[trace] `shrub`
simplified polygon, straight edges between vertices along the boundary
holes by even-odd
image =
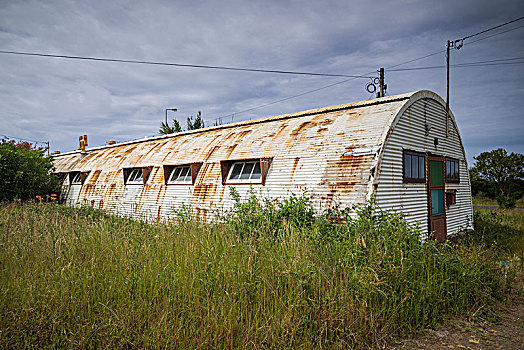
[[[24,142],[17,143],[4,139],[0,143],[0,201],[19,199],[23,200],[34,199],[36,195],[44,196],[59,192],[58,178],[50,173],[53,169],[52,157],[45,155],[45,151],[40,148],[34,148],[30,143]]]

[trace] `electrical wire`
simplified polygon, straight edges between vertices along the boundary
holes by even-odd
[[[473,62],[458,63],[449,66],[458,68],[465,67],[493,66],[504,65],[523,64],[524,61],[520,62],[506,62],[508,61],[523,60],[524,57],[514,57],[516,58],[501,59]],[[445,64],[444,65],[437,66],[415,67],[407,68],[389,69],[388,72],[394,72],[407,71],[420,70],[439,69],[446,68]]]
[[[467,45],[475,43],[479,41],[480,41],[496,36],[509,32],[522,28],[524,25],[523,25],[510,29],[500,32],[477,39],[476,40],[465,43],[464,46]]]
[[[515,19],[496,26],[479,32],[469,35],[461,39],[454,40],[457,41],[463,41],[465,40],[479,35],[493,30],[510,24],[521,20],[524,19],[524,16],[520,17]]]
[[[284,74],[295,75],[316,76],[335,77],[358,78],[371,78],[357,75],[335,74],[325,73],[303,72],[293,71],[271,70],[248,68],[204,65],[188,64],[163,62],[143,61],[136,60],[118,59],[105,58],[81,56],[62,55],[48,54],[29,52],[12,51],[0,50],[0,53],[5,54],[42,57],[72,59],[80,60],[97,61],[119,63],[125,63],[140,64],[162,66],[170,66],[192,68],[197,68],[221,70],[238,71],[264,73]]]
[[[312,93],[325,89],[354,80],[358,78],[365,78],[366,76],[375,72],[369,72],[364,75],[358,76],[327,85],[295,95],[267,103],[254,107],[223,116],[208,120],[205,121],[210,122],[217,122],[230,117],[234,117],[235,115],[240,114],[254,110],[260,108],[275,104],[288,100],[306,95]]]
[[[0,134],[0,136],[11,139],[19,140],[24,141],[28,141],[38,143],[47,143],[50,141],[41,141],[29,139],[17,137],[10,136],[8,135]]]

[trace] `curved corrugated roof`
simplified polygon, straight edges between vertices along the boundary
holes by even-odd
[[[322,203],[328,203],[339,197],[346,205],[367,200],[372,180],[371,169],[376,163],[378,157],[370,153],[357,156],[347,156],[347,152],[357,149],[371,148],[380,149],[398,117],[410,103],[419,98],[441,98],[428,90],[411,93],[316,109],[295,113],[190,131],[89,149],[83,156],[79,151],[54,156],[56,172],[91,171],[87,182],[71,201],[106,207],[112,202],[114,207],[121,207],[128,190],[124,184],[122,168],[152,166],[153,170],[149,179],[134,201],[133,208],[146,207],[148,212],[161,214],[161,208],[191,203],[195,207],[209,209],[224,205],[225,187],[221,180],[221,161],[230,160],[273,158],[265,185],[259,187],[274,197],[286,196],[291,191],[306,187]],[[189,164],[195,162],[204,163],[194,185],[184,189],[164,183],[163,165]]]
[[[135,155],[138,149],[148,148],[173,152],[179,149],[180,144],[186,144],[185,149],[189,156],[199,158],[204,157],[206,143],[214,147],[219,146],[213,142],[221,135],[228,135],[235,132],[251,133],[254,129],[266,135],[268,130],[278,128],[278,140],[273,140],[279,145],[284,137],[290,141],[318,124],[318,120],[324,118],[324,123],[329,124],[333,123],[338,116],[347,115],[346,123],[338,126],[347,131],[345,137],[347,144],[362,147],[369,145],[375,145],[396,112],[405,100],[409,99],[414,93],[407,94],[397,95],[316,109],[235,123],[228,124],[161,136],[130,141],[117,144],[90,148],[86,152],[86,156],[82,156],[80,151],[75,151],[54,155],[56,172],[87,170],[86,166],[94,166],[93,158],[108,161],[122,151],[126,156]],[[298,129],[293,127],[300,119],[305,121]],[[199,156],[193,151],[197,144],[202,151]],[[272,141],[270,132],[268,141]]]

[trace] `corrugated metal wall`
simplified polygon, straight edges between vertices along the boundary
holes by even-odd
[[[154,218],[171,216],[174,209],[189,205],[202,216],[207,217],[232,206],[229,185],[222,186],[220,160],[247,159],[273,157],[265,185],[233,185],[244,198],[251,189],[264,196],[282,198],[306,189],[313,199],[317,209],[336,203],[346,206],[366,201],[373,156],[346,157],[343,153],[352,149],[376,146],[384,130],[411,94],[386,98],[304,112],[293,115],[269,118],[265,120],[233,124],[170,136],[90,150],[83,157],[80,153],[64,154],[56,157],[55,165],[57,172],[80,171],[91,171],[83,186],[73,185],[67,196],[67,203],[87,205],[105,209],[125,216]],[[186,164],[193,162],[203,162],[202,167],[194,185],[164,185],[163,165]],[[154,166],[146,185],[124,185],[123,168]]]
[[[426,98],[420,99],[409,105],[399,117],[384,145],[379,173],[376,181],[377,189],[375,194],[378,205],[384,209],[393,209],[403,212],[405,219],[411,223],[418,223],[423,232],[428,230],[428,201],[425,183],[403,183],[403,150],[409,150],[423,152],[430,152],[436,155],[451,157],[459,160],[460,184],[446,183],[446,189],[457,189],[457,203],[446,208],[447,233],[451,234],[461,229],[472,228],[473,218],[470,184],[466,161],[466,157],[456,125],[452,120],[449,126],[450,133],[446,138],[446,129],[445,106],[441,99]],[[428,136],[425,135],[425,123],[431,125]],[[438,146],[434,145],[434,138],[438,138]]]
[[[229,185],[222,185],[220,161],[273,157],[265,185],[233,185],[244,198],[251,191],[270,198],[283,198],[306,189],[319,209],[337,203],[345,207],[364,202],[376,187],[375,197],[380,208],[402,211],[409,223],[419,222],[422,229],[427,230],[427,200],[425,184],[403,184],[402,179],[402,150],[427,151],[460,159],[461,184],[446,186],[458,189],[457,204],[448,208],[448,233],[466,226],[472,217],[471,195],[465,157],[456,128],[452,125],[453,132],[446,139],[444,111],[440,98],[429,91],[413,93],[258,120],[227,125],[151,139],[88,150],[86,156],[77,152],[55,156],[56,172],[91,171],[83,186],[64,184],[69,205],[79,204],[102,208],[121,215],[154,219],[172,217],[174,210],[183,206],[190,206],[203,217],[208,218],[232,206]],[[164,185],[164,165],[188,164],[193,162],[203,163],[194,185]],[[123,168],[153,166],[146,185],[124,184]],[[345,152],[358,148],[379,147],[385,142],[385,147],[381,155],[343,156]],[[423,136],[425,120],[433,125],[428,137]],[[435,136],[440,140],[437,149],[432,145]],[[376,173],[372,169],[379,159],[379,167]],[[401,117],[396,118],[400,110],[404,111]],[[398,120],[391,131],[389,126]]]

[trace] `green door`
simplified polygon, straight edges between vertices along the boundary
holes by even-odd
[[[429,182],[428,186],[429,192],[429,223],[430,229],[433,233],[433,238],[438,240],[440,242],[445,241],[447,234],[446,224],[445,201],[444,164],[444,158],[429,156]]]

